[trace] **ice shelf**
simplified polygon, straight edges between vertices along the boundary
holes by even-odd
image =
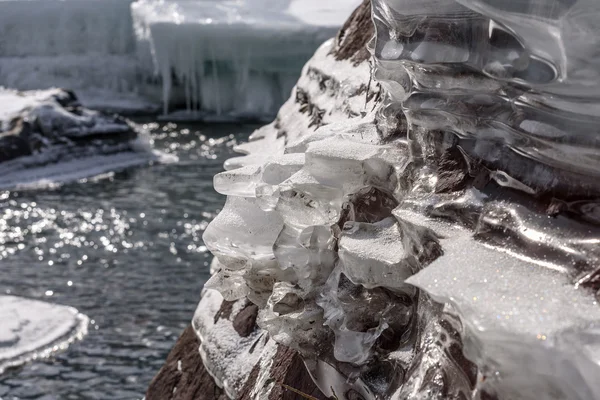
[[[132,7],[136,36],[141,49],[145,46],[150,49],[155,67],[162,80],[164,113],[168,113],[170,104],[185,104],[185,110],[211,112],[219,115],[230,113],[234,116],[272,116],[289,95],[302,66],[322,42],[334,35],[344,19],[357,4],[356,0],[309,2],[299,0],[277,1],[262,0],[234,1],[171,1],[139,0]]]
[[[24,91],[60,87],[77,91],[85,105],[127,112],[153,112],[161,102],[165,114],[179,109],[178,118],[206,118],[217,115],[223,118],[272,118],[290,93],[303,65],[321,43],[333,35],[359,0],[291,1],[246,0],[242,1],[187,0],[69,0],[1,0],[0,5],[0,85]]]

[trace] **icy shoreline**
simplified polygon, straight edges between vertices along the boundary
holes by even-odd
[[[290,92],[302,66],[323,41],[334,35],[348,13],[358,4],[358,0],[324,1],[287,0],[274,2],[269,0],[219,1],[104,0],[88,1],[2,0],[0,6],[0,85],[20,90],[34,90],[60,87],[76,91],[86,107],[126,113],[156,113],[161,109],[166,116],[172,112],[185,110],[188,119],[217,116],[221,119],[268,119],[273,117]],[[38,26],[33,31],[26,26]]]

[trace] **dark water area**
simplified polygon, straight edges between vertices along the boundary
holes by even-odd
[[[184,125],[148,123],[156,148],[179,157],[179,163],[136,168],[100,180],[70,184],[56,189],[18,192],[0,192],[0,292],[74,307],[90,318],[89,335],[55,358],[30,364],[0,376],[0,399],[141,399],[150,381],[160,368],[178,336],[191,320],[204,283],[208,277],[211,256],[203,244],[201,237],[207,225],[226,200],[212,189],[212,177],[222,169],[222,162],[233,154],[232,145],[246,139],[255,125]]]

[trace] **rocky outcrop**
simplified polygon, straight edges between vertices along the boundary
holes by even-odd
[[[193,343],[183,338],[189,336],[188,329],[176,344],[166,364],[149,387],[146,399],[162,399],[161,395],[170,393],[179,373],[173,367],[174,354],[183,354],[187,351],[192,351],[197,355],[199,345],[203,363],[210,366],[210,375],[204,368],[198,371],[191,386],[196,387],[208,379],[216,378],[217,387],[224,387],[230,398],[243,399],[323,399],[327,398],[316,386],[299,352],[270,338],[269,333],[256,326],[259,306],[245,299],[234,301],[227,300],[236,296],[222,298],[216,291],[208,290],[204,294],[193,324],[199,336],[204,337],[208,345],[203,348],[200,342]],[[336,39],[326,43],[306,66],[290,100],[283,106],[274,122],[256,131],[248,144],[240,145],[236,150],[250,155],[227,161],[226,167],[230,169],[253,163],[272,154],[273,150],[298,141],[305,136],[312,135],[318,129],[339,121],[360,117],[372,109],[378,94],[376,83],[369,87],[370,72],[366,45],[373,35],[373,26],[371,20],[370,1],[366,0],[352,15]],[[230,279],[221,272],[215,270],[216,274],[206,286],[211,288],[221,279]],[[211,397],[195,397],[192,390],[189,397],[163,397],[167,399],[202,399]],[[236,364],[234,376],[226,372],[231,366]],[[292,171],[296,169],[292,163],[284,163]],[[235,348],[235,354],[221,354]],[[265,153],[256,150],[257,145],[265,149]],[[265,300],[252,299],[263,305]],[[218,347],[215,354],[210,353],[214,347]]]
[[[82,107],[74,93],[66,90],[52,90],[45,92],[13,92],[7,91],[2,93],[2,103],[7,103],[13,96],[17,101],[23,99],[23,108],[4,115],[3,127],[0,133],[0,162],[8,161],[42,152],[53,146],[70,146],[73,153],[77,153],[77,148],[88,145],[94,141],[102,141],[104,145],[117,146],[128,142],[136,138],[138,133],[124,118],[114,115],[109,115],[93,111]]]
[[[61,182],[85,178],[89,176],[161,159],[160,155],[152,151],[149,140],[137,126],[120,116],[91,110],[82,106],[73,92],[60,89],[31,92],[22,92],[0,89],[0,187],[7,188],[35,185],[41,182]]]
[[[514,31],[498,25],[496,10],[470,9],[462,2],[405,2],[373,0],[376,40],[367,41],[368,2],[362,3],[337,38],[324,44],[306,66],[291,98],[282,108],[275,122],[256,131],[238,150],[246,155],[227,161],[226,171],[215,177],[215,189],[228,197],[225,207],[206,230],[203,239],[216,259],[192,324],[200,340],[199,354],[206,369],[230,398],[272,399],[282,395],[289,381],[300,387],[306,374],[288,379],[280,374],[292,371],[278,360],[300,356],[320,395],[306,387],[299,396],[360,400],[389,399],[583,399],[599,397],[598,366],[600,311],[597,303],[600,233],[597,216],[598,167],[574,163],[576,153],[589,160],[597,156],[598,145],[589,114],[576,114],[573,97],[555,101],[562,90],[581,90],[577,75],[554,81],[540,56],[532,56],[535,46],[523,49],[526,38],[514,37],[523,20],[513,20]],[[577,125],[575,134],[566,129],[565,121]]]

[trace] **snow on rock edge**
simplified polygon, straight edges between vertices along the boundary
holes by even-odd
[[[74,92],[58,89],[41,91],[21,92],[0,88],[0,188],[7,189],[52,186],[63,183],[96,176],[134,166],[156,161],[169,162],[175,160],[151,149],[149,136],[135,125],[121,117],[90,110],[81,106]]]

